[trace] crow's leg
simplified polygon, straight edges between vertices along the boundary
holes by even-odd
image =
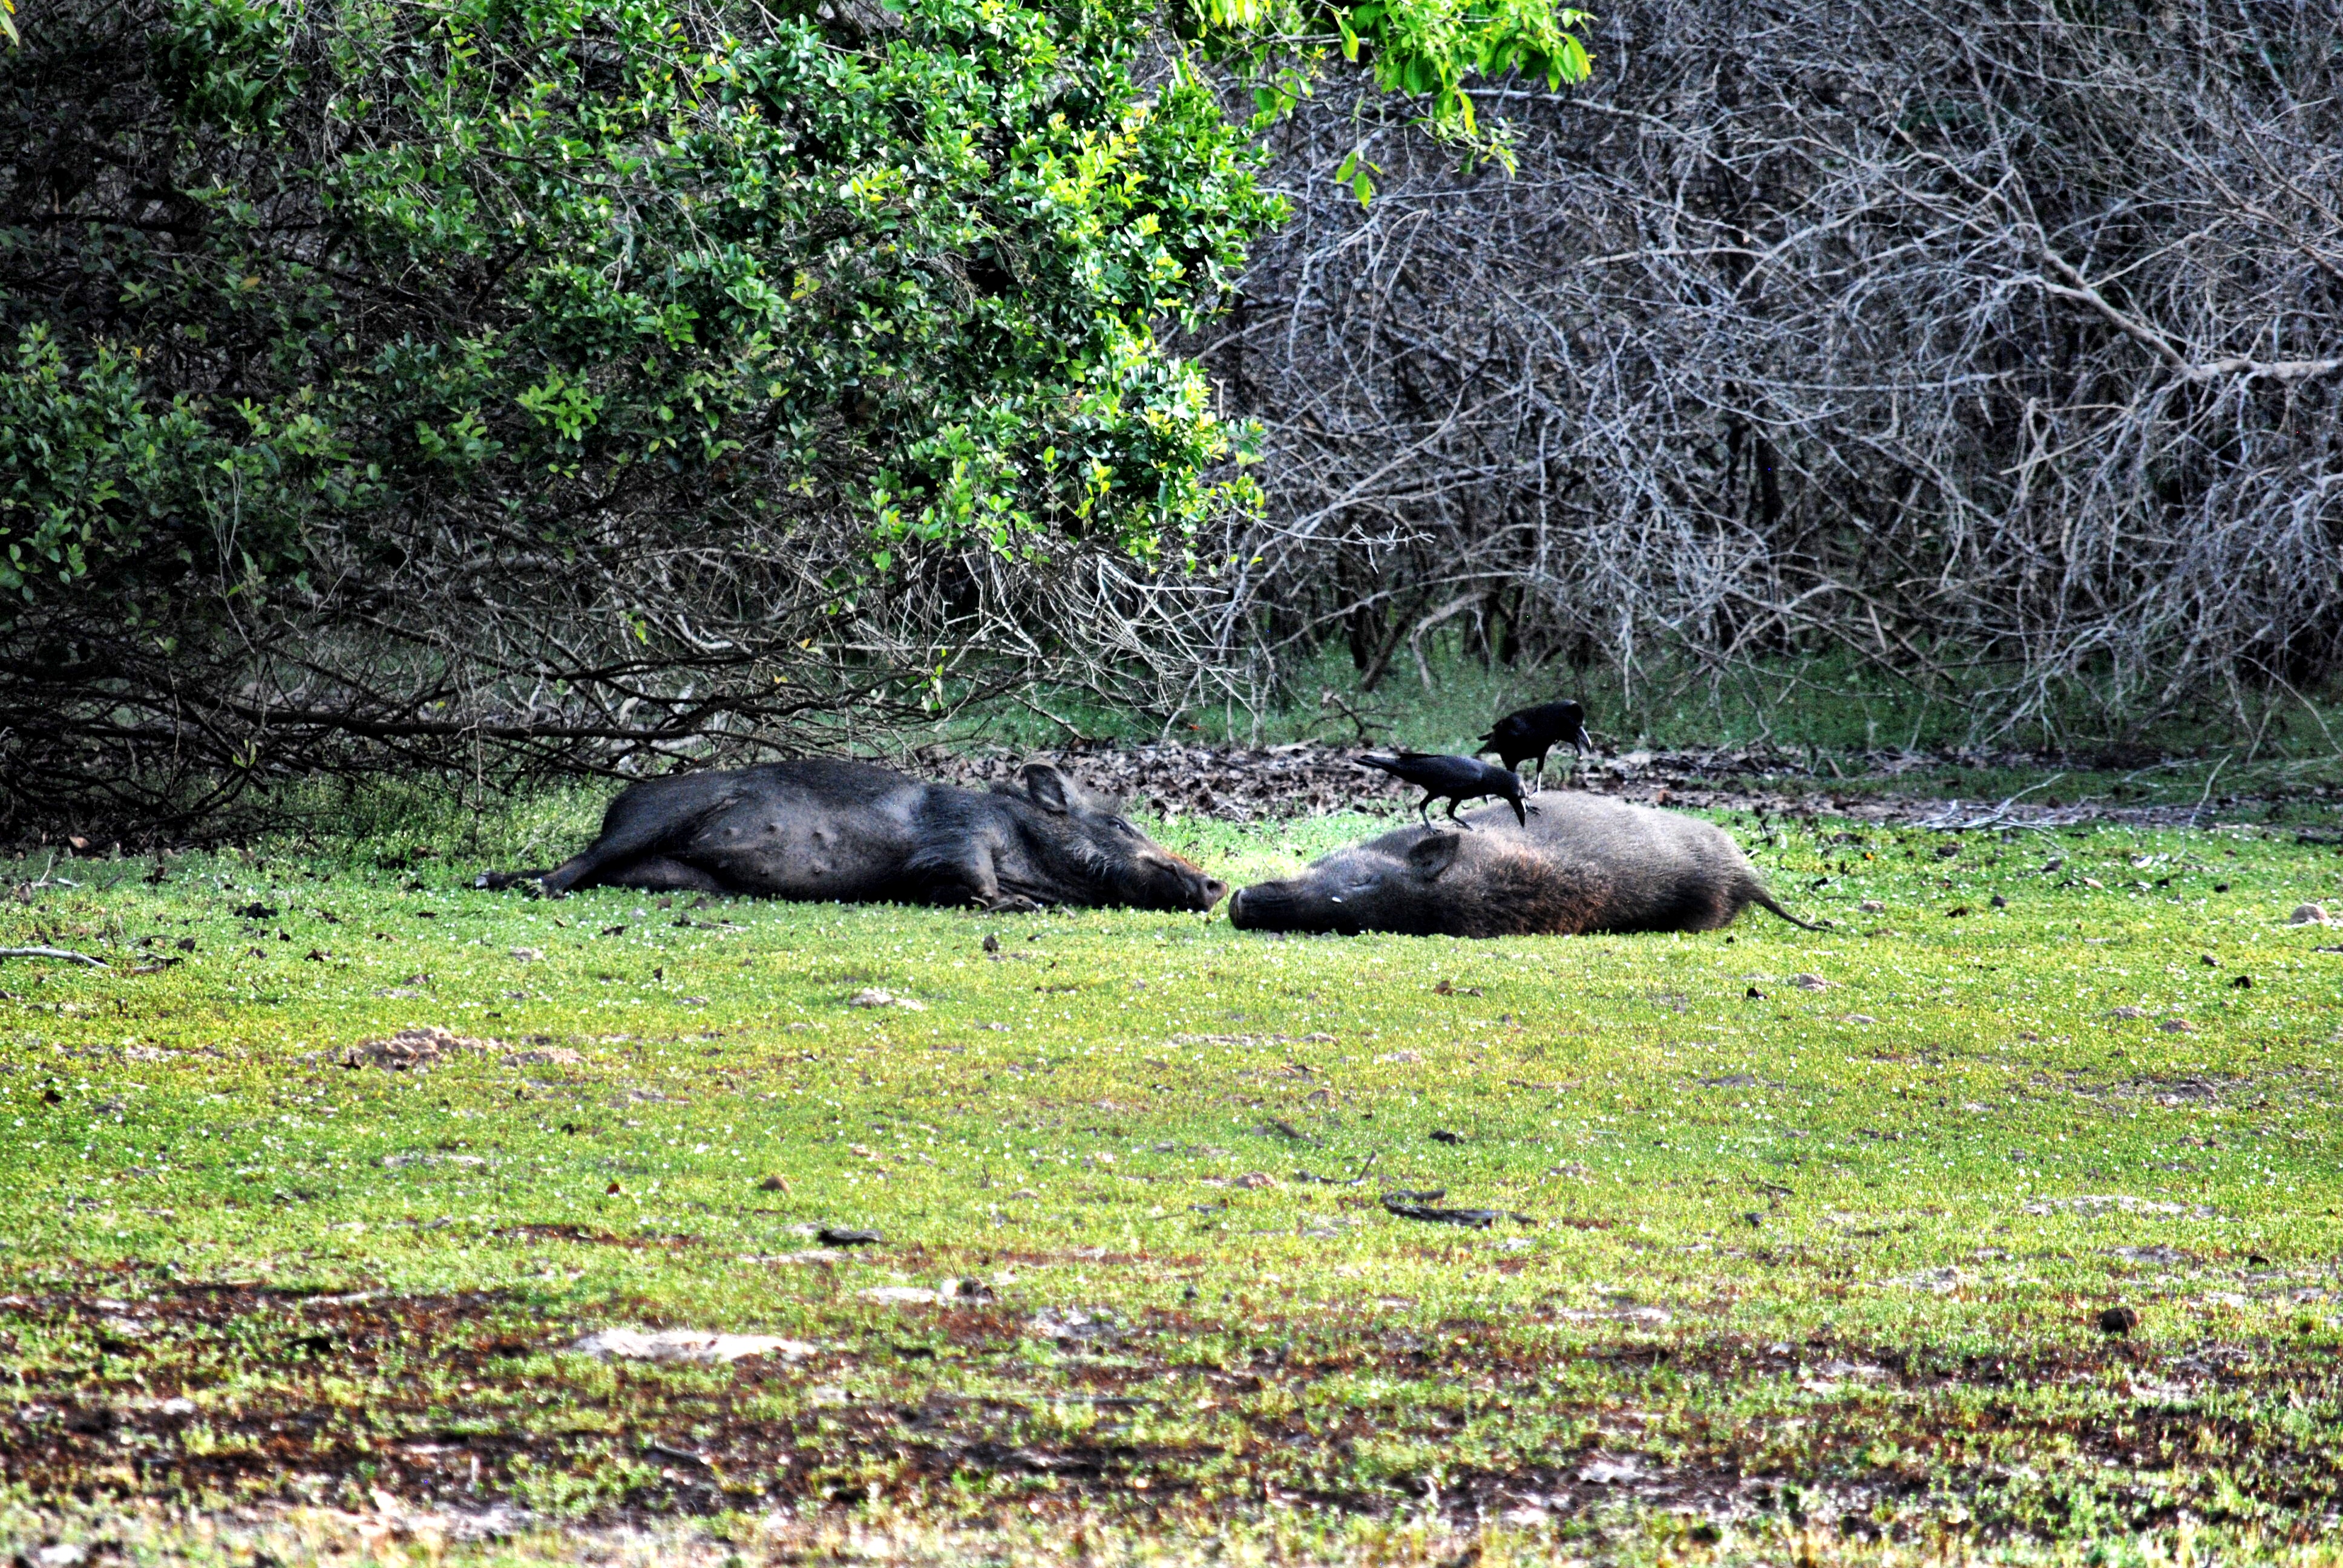
[[[1448,802],[1446,813],[1448,819],[1460,829],[1468,831],[1474,830],[1471,824],[1463,823],[1457,815],[1462,798],[1450,797]]]
[[[1419,803],[1419,811],[1423,823],[1428,829],[1431,826],[1428,814],[1429,804],[1437,797],[1428,789]]]

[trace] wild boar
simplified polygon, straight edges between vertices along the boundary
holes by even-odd
[[[1505,935],[1703,930],[1724,928],[1751,903],[1812,930],[1771,898],[1738,846],[1721,829],[1701,819],[1582,792],[1552,792],[1534,795],[1527,826],[1517,825],[1510,808],[1470,812],[1474,833],[1411,826],[1326,855],[1295,878],[1243,888],[1230,900],[1230,919],[1241,929],[1354,934],[1369,930],[1483,938]]]
[[[1127,819],[1119,802],[1083,789],[1050,765],[1031,765],[988,793],[920,782],[884,768],[845,759],[808,759],[649,779],[631,786],[609,805],[595,843],[550,871],[485,874],[477,885],[495,888],[536,879],[549,895],[598,886],[753,895],[789,900],[958,904],[1006,912],[1064,904],[1209,911],[1227,891],[1224,884],[1151,841]]]

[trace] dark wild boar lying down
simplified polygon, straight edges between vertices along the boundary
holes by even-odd
[[[813,900],[970,904],[999,912],[1061,905],[1210,910],[1226,890],[1223,884],[1151,840],[1124,817],[1119,802],[1087,791],[1048,765],[1028,765],[1014,784],[995,784],[990,793],[922,783],[880,767],[844,760],[811,759],[660,778],[631,785],[609,807],[595,843],[549,872],[486,873],[478,885],[495,888],[536,879],[550,895],[602,885],[649,890],[692,890]]]
[[[1295,878],[1243,888],[1230,901],[1231,920],[1242,929],[1353,934],[1367,930],[1482,938],[1507,935],[1709,930],[1723,928],[1753,903],[1808,930],[1769,895],[1738,846],[1718,828],[1696,819],[1580,792],[1543,792],[1532,798],[1527,827],[1517,826],[1511,807],[1468,813],[1474,832],[1411,827],[1329,854]]]

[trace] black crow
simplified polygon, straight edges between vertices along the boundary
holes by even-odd
[[[1446,799],[1448,819],[1469,830],[1470,825],[1457,820],[1457,806],[1463,800],[1496,797],[1511,802],[1521,824],[1526,827],[1526,809],[1520,779],[1511,769],[1494,767],[1473,758],[1410,751],[1391,759],[1369,754],[1357,759],[1363,764],[1382,770],[1426,791],[1418,807],[1425,825],[1429,827],[1428,806],[1433,799]]]
[[[1534,758],[1542,777],[1547,753],[1554,744],[1567,742],[1577,754],[1592,745],[1584,727],[1584,710],[1575,700],[1562,700],[1517,710],[1500,719],[1483,739],[1478,752],[1497,751],[1508,770],[1517,769],[1523,761]]]

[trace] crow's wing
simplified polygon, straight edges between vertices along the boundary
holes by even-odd
[[[1568,725],[1570,703],[1549,703],[1524,709],[1513,716],[1511,720],[1515,726],[1515,733],[1524,739],[1543,737]]]
[[[1426,756],[1422,765],[1422,777],[1440,779],[1442,788],[1449,789],[1468,789],[1484,787],[1491,777],[1509,777],[1509,770],[1493,766],[1475,759],[1447,755]]]
[[[1444,792],[1471,783],[1481,776],[1480,770],[1486,766],[1473,759],[1444,754],[1403,750],[1395,759],[1366,757],[1360,759],[1426,789]]]

